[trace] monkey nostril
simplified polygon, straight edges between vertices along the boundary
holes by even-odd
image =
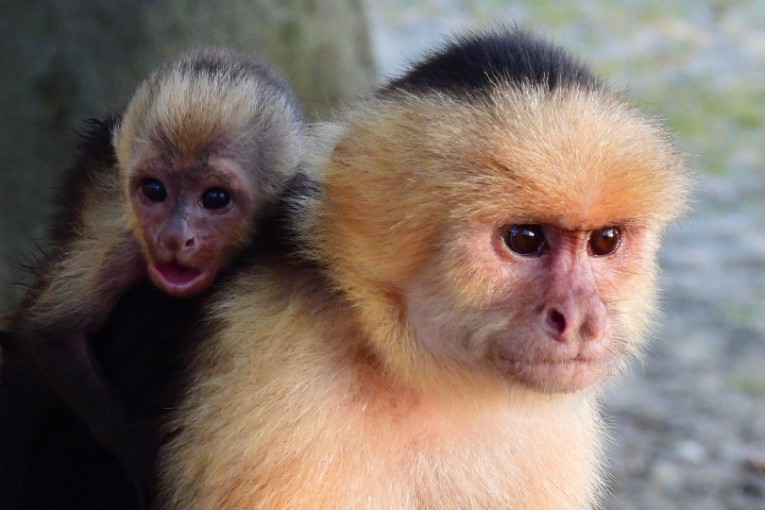
[[[195,242],[194,238],[188,238],[190,239],[186,240],[185,245],[183,245],[187,248],[190,248],[194,246]]]
[[[179,247],[180,241],[176,236],[165,236],[160,239],[158,244],[167,250],[173,252],[177,251],[178,247]]]
[[[548,326],[552,329],[552,331],[560,335],[566,330],[567,322],[565,317],[562,313],[555,309],[551,309],[548,313],[546,318]]]

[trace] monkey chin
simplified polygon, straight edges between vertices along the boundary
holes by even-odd
[[[154,262],[148,264],[148,271],[150,278],[155,285],[171,296],[180,297],[188,297],[199,293],[205,290],[212,284],[216,272],[206,269],[200,269],[186,266],[176,261],[172,261],[168,263],[160,263]]]
[[[580,356],[572,359],[549,361],[521,361],[508,359],[500,355],[497,360],[504,375],[514,381],[536,391],[547,394],[560,393],[572,393],[589,387],[608,376],[613,361],[610,356],[593,358],[584,358]]]

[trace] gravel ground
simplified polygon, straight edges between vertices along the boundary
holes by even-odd
[[[610,449],[613,492],[603,505],[610,510],[642,509],[747,510],[765,509],[765,264],[765,158],[762,147],[765,128],[765,1],[681,1],[677,2],[593,0],[571,3],[548,1],[518,3],[495,0],[431,0],[416,3],[397,0],[385,3],[369,1],[371,27],[379,66],[385,76],[398,73],[405,64],[454,31],[502,21],[519,22],[564,44],[652,113],[663,117],[677,133],[690,164],[700,171],[694,212],[668,234],[662,255],[664,314],[649,353],[625,380],[616,382],[607,397],[606,411],[614,439]]]

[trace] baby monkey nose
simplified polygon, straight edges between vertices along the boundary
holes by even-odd
[[[170,232],[162,236],[160,243],[163,248],[173,253],[193,249],[195,245],[195,237],[189,232]]]

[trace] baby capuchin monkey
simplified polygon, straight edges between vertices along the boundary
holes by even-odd
[[[656,255],[665,226],[684,210],[690,178],[664,131],[559,48],[514,28],[460,36],[348,113],[335,134],[336,143],[316,169],[322,196],[298,204],[294,219],[307,261],[258,259],[213,299],[209,318],[216,334],[194,354],[194,380],[172,425],[179,433],[161,454],[161,496],[168,509],[582,509],[595,507],[603,488],[603,424],[598,410],[603,381],[637,353],[656,306]]]
[[[304,149],[304,127],[298,104],[289,86],[267,65],[244,55],[224,50],[199,50],[159,68],[138,89],[120,120],[94,126],[92,137],[112,136],[111,146],[102,149],[108,156],[86,155],[86,165],[75,166],[65,182],[65,208],[54,238],[52,255],[41,271],[37,284],[10,319],[10,331],[24,343],[40,371],[68,405],[86,423],[94,437],[134,473],[146,469],[142,449],[128,430],[124,408],[95,356],[89,340],[106,323],[119,299],[127,290],[147,279],[166,294],[183,298],[208,291],[218,275],[257,240],[258,232],[274,213],[282,191],[297,173]]]

